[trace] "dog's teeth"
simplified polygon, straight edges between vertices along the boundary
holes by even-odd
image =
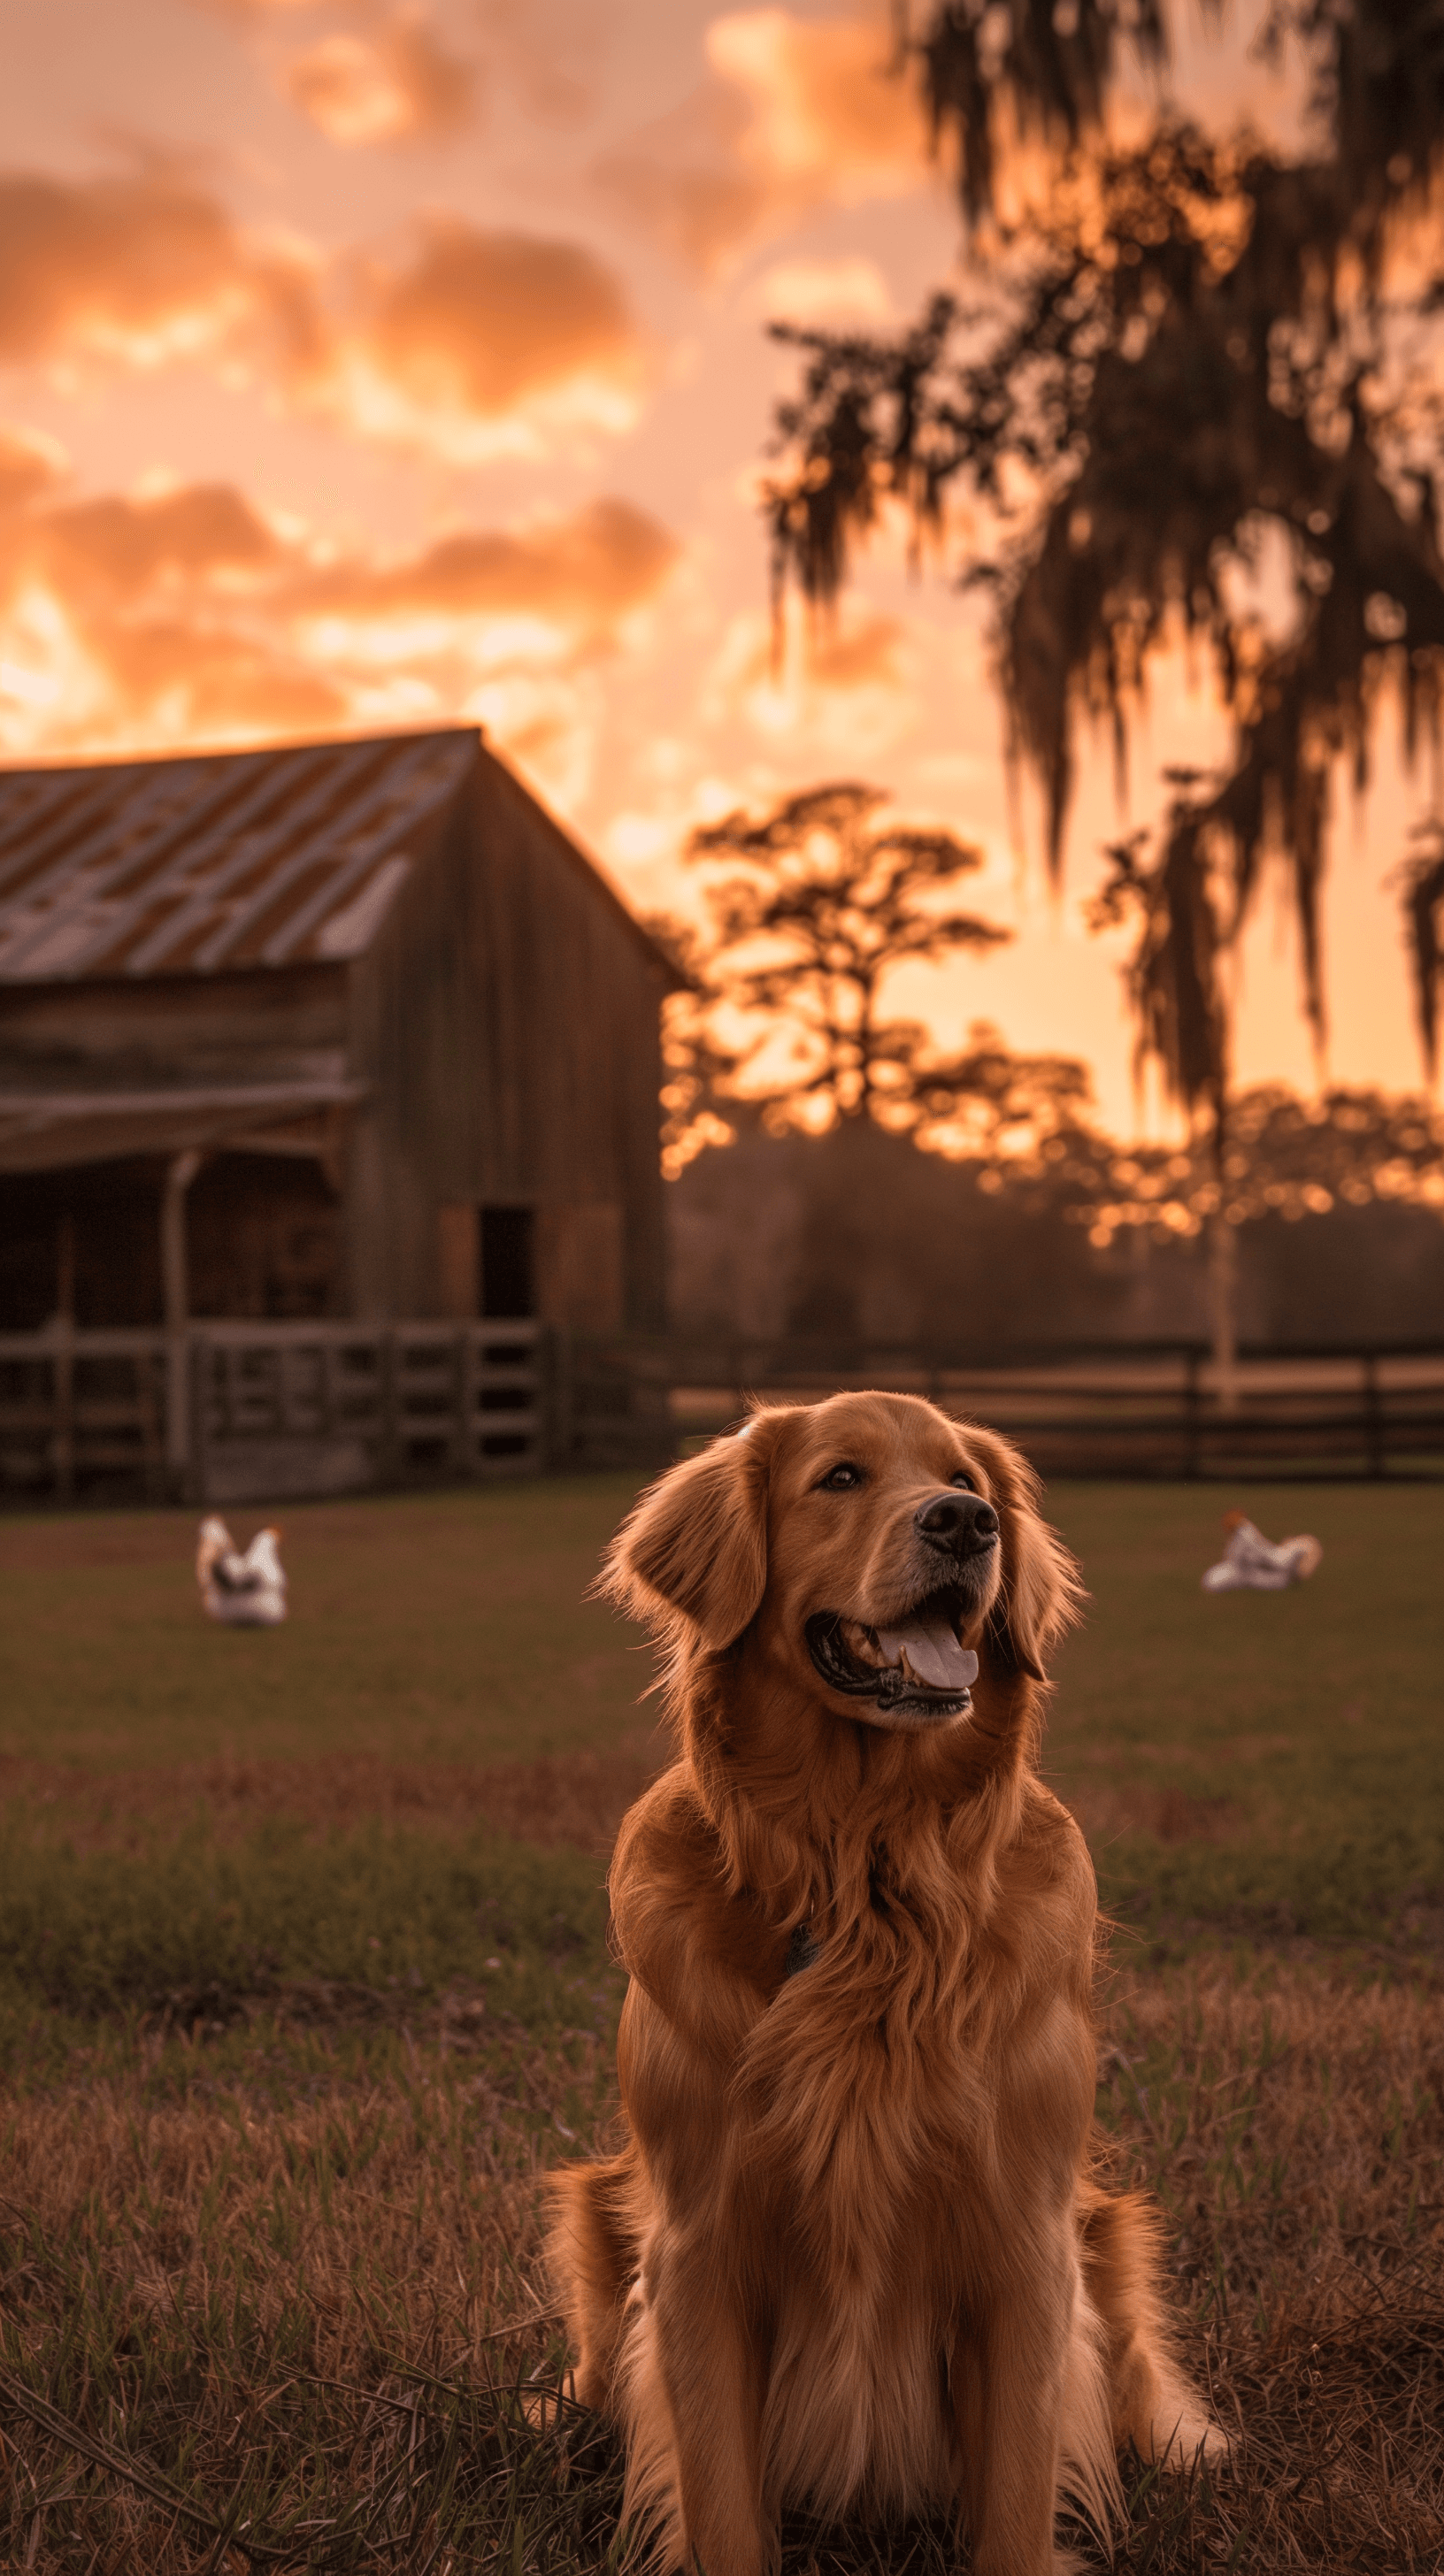
[[[880,1649],[873,1631],[861,1623],[844,1620],[841,1627],[841,1632],[844,1643],[856,1659],[870,1665],[879,1664]]]

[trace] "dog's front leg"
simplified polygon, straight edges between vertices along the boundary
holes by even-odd
[[[1055,2553],[1054,2534],[1062,2443],[1065,2381],[1072,2316],[1072,2253],[1061,2228],[1031,2246],[1029,2260],[959,2336],[951,2358],[950,2377],[961,2445],[964,2522],[971,2542],[974,2576],[1052,2576],[1073,2563]]]
[[[705,2576],[770,2576],[777,2554],[777,2534],[765,2527],[762,2503],[761,2432],[766,2366],[764,2338],[744,2312],[742,2295],[713,2230],[703,2233],[672,2232],[650,2252],[647,2266],[655,2365],[670,2414],[687,2568],[699,2564]]]

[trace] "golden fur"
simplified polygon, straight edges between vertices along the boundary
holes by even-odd
[[[1065,2492],[1105,2525],[1117,2501],[1116,2443],[1166,2458],[1220,2439],[1168,2349],[1152,2218],[1137,2198],[1107,2195],[1092,2178],[1094,1874],[1079,1828],[1036,1776],[1045,1655],[1081,1599],[1075,1565],[1035,1512],[1036,1480],[1010,1444],[910,1398],[851,1394],[814,1407],[767,1409],[653,1486],[614,1541],[602,1587],[663,1641],[679,1757],[625,1818],[609,1880],[617,1946],[630,1978],[617,2049],[628,2144],[610,2162],[568,2166],[555,2177],[551,2258],[576,2352],[575,2393],[621,2423],[629,2453],[625,2514],[663,2568],[751,2576],[776,2568],[780,2507],[955,2510],[979,2576],[1056,2576],[1055,2515]],[[980,1658],[968,1712],[902,1723],[833,1689],[808,1650],[806,1621],[823,1612],[884,1628],[929,1592],[937,1546],[918,1529],[932,1497],[969,1490],[981,1498],[955,1635]],[[816,1945],[801,1973],[786,1973],[797,1927]]]

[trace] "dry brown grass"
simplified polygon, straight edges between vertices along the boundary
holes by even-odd
[[[600,2143],[612,2098],[601,1910],[599,1853],[656,1756],[635,1696],[647,1675],[598,1611],[574,1609],[625,1495],[540,1485],[534,1492],[298,1512],[287,1527],[294,1619],[269,1639],[221,1637],[196,1612],[186,1516],[86,1517],[7,1530],[14,1608],[0,1630],[10,1761],[1,1766],[5,2044],[17,2073],[0,2102],[0,2566],[55,2576],[239,2576],[246,2564],[427,2576],[572,2576],[609,2564],[620,2491],[613,2449],[590,2423],[534,2431],[514,2394],[526,2373],[560,2365],[539,2258],[538,2177],[550,2160]],[[1049,1742],[1055,1777],[1083,1816],[1115,1902],[1140,1924],[1103,2009],[1099,2103],[1120,2176],[1152,2183],[1166,2208],[1184,2343],[1237,2441],[1231,2466],[1195,2483],[1135,2474],[1124,2576],[1214,2576],[1218,2569],[1431,2576],[1444,2566],[1444,2024],[1436,1501],[1412,1493],[1325,1498],[1326,1568],[1305,1595],[1221,1607],[1197,1593],[1216,1506],[1200,1496],[1097,1486],[1051,1497],[1095,1590],[1088,1633],[1068,1651]],[[793,2525],[785,2576],[939,2576],[958,2561],[946,2532],[820,2534]],[[1292,1954],[1170,1968],[1179,1948],[1267,1921]],[[1326,1957],[1328,1941],[1374,1955],[1377,1986]],[[490,1824],[551,1850],[527,1855],[477,1832]]]
[[[507,2387],[556,2355],[539,2249],[538,2177],[547,2162],[597,2138],[611,2094],[607,2049],[580,2033],[559,2049],[477,2054],[456,1998],[440,2021],[378,2056],[311,2033],[303,2069],[284,2033],[259,2031],[247,2067],[227,2073],[205,2051],[152,2041],[130,2072],[13,2100],[0,2128],[1,2432],[10,2485],[0,2516],[0,2564],[106,2576],[143,2564],[159,2576],[254,2563],[569,2569],[602,2564],[614,2529],[615,2464],[606,2445],[531,2432]],[[1217,1964],[1193,1974],[1119,1975],[1102,2023],[1099,2105],[1121,2175],[1157,2188],[1169,2219],[1186,2344],[1237,2444],[1234,2466],[1198,2483],[1138,2479],[1125,2567],[1174,2576],[1220,2566],[1401,2574],[1444,2559],[1444,2113],[1444,1994],[1420,1987],[1369,1990],[1299,1968],[1240,1974]],[[945,2534],[822,2536],[797,2527],[788,2552],[792,2568],[942,2567]]]
[[[289,1761],[225,1753],[209,1761],[108,1770],[100,1774],[72,1765],[0,1756],[0,1809],[30,1814],[79,1850],[140,1850],[201,1820],[211,1841],[235,1844],[266,1822],[286,1821],[318,1836],[376,1820],[455,1835],[482,1826],[546,1848],[567,1845],[596,1854],[609,1852],[622,1816],[667,1756],[642,1727],[631,1746],[498,1765],[396,1761],[363,1752]]]
[[[1342,1973],[1277,1969],[1246,1982],[1218,1967],[1186,1979],[1120,1976],[1105,2022],[1099,2100],[1121,2173],[1154,2189],[1168,2214],[1193,2361],[1206,2375],[1237,2454],[1204,2509],[1160,2483],[1147,2503],[1165,2568],[1208,2564],[1208,2534],[1224,2562],[1269,2569],[1437,2570],[1444,2552],[1444,2001],[1438,1984],[1363,1990]]]

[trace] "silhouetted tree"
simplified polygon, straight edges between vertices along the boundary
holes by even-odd
[[[1110,722],[1121,777],[1147,664],[1177,629],[1208,645],[1235,735],[1226,775],[1179,786],[1150,865],[1137,841],[1120,846],[1101,915],[1140,926],[1129,982],[1142,1038],[1185,1108],[1211,1125],[1215,1166],[1229,1153],[1225,956],[1251,913],[1267,858],[1286,868],[1300,941],[1304,1007],[1320,1049],[1327,1025],[1318,918],[1333,756],[1347,752],[1362,782],[1382,684],[1397,686],[1410,750],[1422,718],[1437,732],[1444,645],[1444,573],[1436,527],[1439,399],[1426,340],[1444,285],[1418,265],[1444,164],[1444,20],[1434,0],[1273,0],[1258,41],[1266,56],[1298,43],[1312,66],[1308,149],[1290,160],[1241,131],[1219,140],[1166,116],[1136,149],[1108,141],[1104,113],[1125,46],[1160,73],[1170,50],[1168,0],[937,0],[920,35],[906,37],[938,138],[954,147],[979,303],[937,296],[915,328],[892,342],[782,328],[807,359],[801,393],[778,414],[779,469],[768,491],[776,587],[830,602],[885,498],[903,501],[919,534],[944,538],[953,496],[980,506],[984,537],[961,571],[989,588],[1010,755],[1037,775],[1047,804],[1049,868],[1060,870],[1080,714]],[[1405,894],[1426,1047],[1433,1053],[1444,863],[1417,862]],[[1008,135],[1048,146],[1056,172],[1043,206],[1004,220]],[[1257,600],[1260,560],[1287,613],[1265,619]],[[1395,254],[1408,245],[1420,280],[1401,298]],[[1220,1229],[1220,1328],[1226,1340],[1228,1235]]]
[[[1421,846],[1401,871],[1415,976],[1416,1009],[1421,1045],[1431,1083],[1437,1074],[1439,999],[1444,982],[1444,823],[1427,824],[1416,837]]]
[[[662,920],[651,924],[688,980],[665,1020],[664,1163],[674,1173],[704,1144],[724,1141],[728,1103],[750,1102],[773,1131],[819,1130],[856,1119],[989,1153],[1015,1152],[1078,1114],[1089,1096],[1086,1071],[1070,1058],[1014,1056],[986,1023],[974,1024],[967,1048],[948,1056],[921,1022],[889,1015],[886,987],[899,968],[968,952],[985,953],[1011,934],[950,900],[981,855],[949,833],[877,819],[882,791],[847,781],[800,792],[757,820],[740,810],[692,835],[688,858],[727,869],[704,887],[708,928]]]

